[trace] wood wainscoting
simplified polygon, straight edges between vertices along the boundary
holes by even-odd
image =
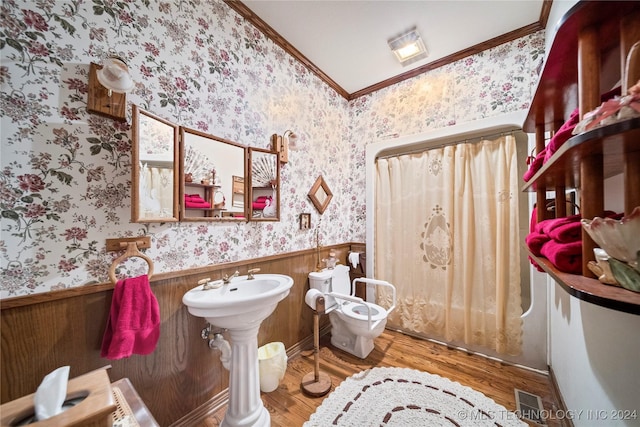
[[[110,364],[109,376],[112,382],[127,377],[159,424],[167,426],[209,403],[228,387],[228,372],[219,361],[219,352],[210,349],[201,336],[201,330],[207,325],[204,319],[190,315],[182,302],[182,295],[197,284],[198,280],[209,277],[215,279],[238,270],[245,275],[248,268],[260,268],[262,273],[279,273],[291,276],[295,281],[288,297],[280,302],[274,313],[262,323],[258,340],[260,345],[277,341],[283,342],[287,349],[297,348],[301,342],[309,342],[313,334],[313,311],[305,304],[304,299],[308,286],[308,273],[316,268],[318,257],[314,249],[176,272],[153,275],[151,286],[160,306],[161,322],[160,339],[154,352],[146,356],[135,355],[122,360],[108,360],[100,357],[100,349],[113,294],[113,284],[100,284],[0,300],[1,366],[1,404],[35,392],[43,377],[60,366],[70,366],[70,379]],[[345,264],[351,243],[322,247],[319,258],[326,258],[330,249],[334,250],[341,263]],[[325,316],[322,325],[326,326],[329,319]]]

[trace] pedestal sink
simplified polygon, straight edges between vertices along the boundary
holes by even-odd
[[[233,278],[230,282],[215,289],[204,289],[205,285],[198,286],[185,293],[182,300],[192,315],[205,318],[210,324],[228,330],[231,343],[231,352],[229,398],[228,408],[221,426],[226,427],[270,426],[270,417],[260,397],[260,389],[258,365],[258,347],[257,336],[262,321],[273,313],[278,303],[288,295],[294,280],[289,276],[277,274],[256,274],[253,279],[243,276]]]

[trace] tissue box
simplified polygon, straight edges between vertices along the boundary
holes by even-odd
[[[117,409],[113,396],[110,380],[105,369],[99,369],[69,380],[67,387],[67,396],[65,401],[83,397],[85,398],[74,406],[57,415],[45,420],[24,424],[34,416],[34,393],[4,404],[0,406],[0,427],[13,427],[23,425],[38,427],[78,426],[87,427],[111,427],[113,422],[112,413]]]

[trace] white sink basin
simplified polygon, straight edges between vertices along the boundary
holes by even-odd
[[[211,325],[227,329],[231,340],[231,359],[230,368],[229,403],[221,427],[267,427],[271,426],[269,413],[264,406],[260,396],[260,387],[257,338],[261,322],[274,311],[278,303],[288,295],[293,284],[293,279],[289,276],[277,274],[256,274],[252,280],[245,276],[235,277],[230,282],[216,289],[203,289],[204,285],[198,286],[185,293],[182,300],[192,315],[205,318]]]
[[[256,274],[252,280],[246,276],[234,277],[229,284],[225,284],[216,289],[203,290],[203,285],[197,286],[184,294],[183,301],[192,315],[205,318],[211,324],[222,328],[233,329],[239,329],[259,324],[274,311],[278,303],[288,295],[294,280],[289,276],[277,274]]]

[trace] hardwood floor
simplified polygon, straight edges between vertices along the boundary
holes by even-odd
[[[549,377],[545,375],[485,358],[424,340],[411,337],[398,332],[387,330],[375,341],[375,348],[367,359],[363,360],[330,346],[330,336],[327,334],[320,339],[320,369],[332,378],[332,391],[345,379],[355,373],[374,367],[404,367],[425,371],[445,377],[483,393],[511,411],[516,411],[514,388],[540,396],[545,410],[554,411],[560,407]],[[276,427],[295,427],[303,424],[329,394],[318,398],[309,397],[302,393],[300,386],[303,375],[313,371],[314,365],[313,351],[309,350],[289,359],[286,374],[279,387],[274,392],[261,394],[263,401],[271,416],[271,426]],[[201,425],[208,427],[219,426],[227,408],[221,408]],[[563,426],[558,420],[548,420],[547,426]]]

